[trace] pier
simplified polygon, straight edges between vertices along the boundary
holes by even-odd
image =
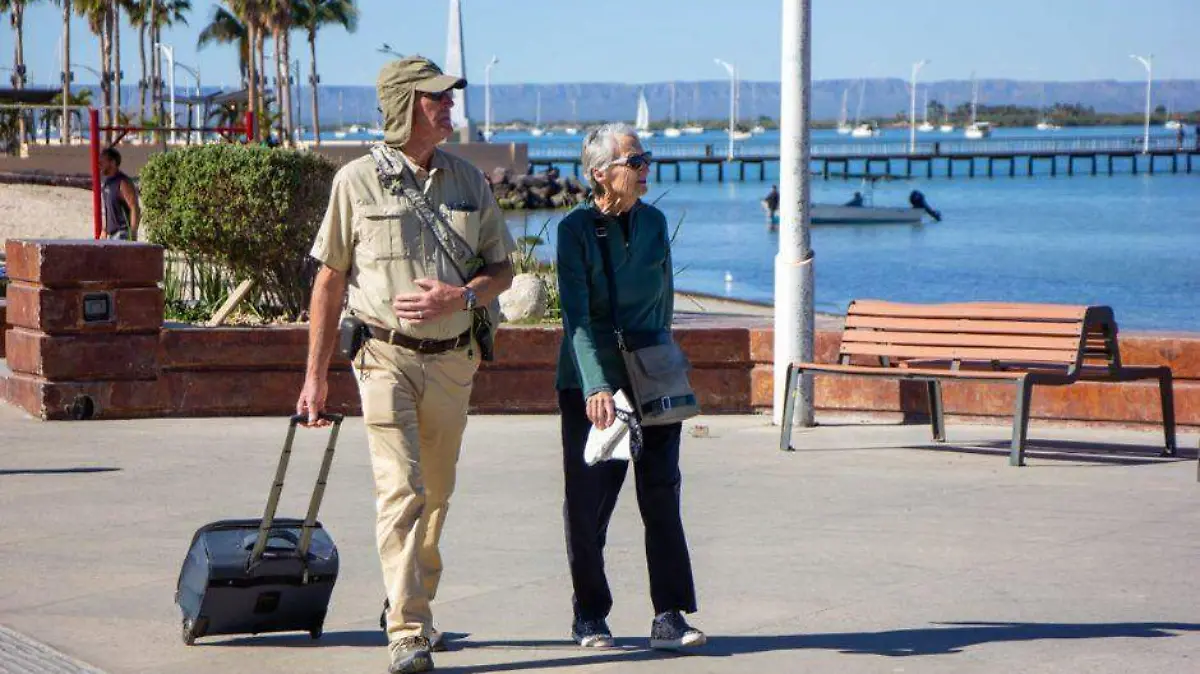
[[[1144,148],[1142,135],[1077,137],[1019,137],[972,140],[950,138],[918,141],[912,153],[906,140],[817,142],[811,145],[811,165],[814,174],[826,179],[857,179],[865,177],[928,178],[957,178],[1119,174],[1200,173],[1200,143],[1190,137],[1182,146],[1175,136],[1151,136],[1148,148]],[[694,171],[697,183],[714,176],[719,183],[729,179],[766,181],[768,164],[781,160],[778,145],[734,143],[732,158],[725,143],[674,143],[650,139],[643,144],[653,155],[653,173],[656,181],[663,181],[664,174],[678,182]],[[551,143],[528,145],[529,168],[569,167],[575,176],[580,175],[579,149],[577,143]]]

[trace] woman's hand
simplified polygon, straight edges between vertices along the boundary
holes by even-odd
[[[605,391],[600,391],[589,397],[586,402],[587,417],[597,429],[604,430],[615,422],[615,406],[612,393]]]

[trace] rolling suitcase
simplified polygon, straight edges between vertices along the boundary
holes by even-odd
[[[175,599],[182,612],[182,641],[191,646],[197,638],[209,635],[251,634],[288,631],[307,631],[314,640],[320,637],[339,566],[338,548],[316,517],[325,489],[343,416],[323,413],[322,417],[333,423],[305,520],[275,517],[298,423],[307,417],[293,415],[262,519],[223,520],[204,525],[195,533],[180,572]]]

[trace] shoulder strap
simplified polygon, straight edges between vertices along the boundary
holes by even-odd
[[[604,272],[608,289],[610,318],[619,348],[623,351],[627,350],[623,336],[623,332],[617,319],[617,295],[614,271],[608,241],[608,223],[605,219],[601,219],[594,228],[600,250]]]

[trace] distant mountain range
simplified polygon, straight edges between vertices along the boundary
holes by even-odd
[[[545,123],[560,121],[596,122],[634,119],[639,92],[644,90],[653,122],[669,119],[672,83],[632,84],[580,83],[572,84],[492,85],[493,124],[534,120],[538,91],[541,95],[541,120]],[[981,105],[1051,106],[1057,102],[1094,107],[1099,113],[1135,113],[1144,109],[1145,82],[1104,81],[1047,83],[992,79],[979,81]],[[865,83],[862,105],[862,118],[888,118],[909,108],[908,82],[894,79],[817,81],[813,85],[812,118],[831,121],[839,116],[845,90],[850,120],[856,116],[860,86]],[[373,86],[320,86],[321,124],[372,122],[379,116]],[[675,119],[728,119],[729,81],[675,82]],[[780,85],[775,82],[740,82],[740,117],[745,121],[760,116],[778,118],[780,105]],[[1152,103],[1180,111],[1200,110],[1200,80],[1172,80],[1153,83]],[[927,89],[930,102],[937,100],[951,108],[971,101],[971,80],[919,83],[917,106],[920,111]],[[468,88],[468,111],[470,118],[482,124],[484,113],[484,87],[471,84]],[[304,120],[309,118],[309,94],[305,89]]]
[[[541,95],[541,119],[543,123],[634,120],[639,92],[645,91],[652,121],[666,121],[671,113],[671,88],[675,88],[675,119],[682,121],[690,119],[728,119],[729,81],[717,81],[635,84],[600,83],[492,85],[493,124],[534,120],[538,91]],[[1088,105],[1100,113],[1136,113],[1144,109],[1145,83],[1109,80],[1081,82],[1037,82],[997,79],[979,80],[980,105],[1050,106],[1056,103]],[[855,119],[862,89],[862,119],[890,118],[909,109],[908,83],[898,78],[818,81],[813,84],[812,117],[816,120],[834,120],[839,116],[845,91],[849,118]],[[376,95],[373,86],[344,86],[322,85],[319,89],[322,126],[377,123],[378,119]],[[740,82],[740,118],[744,121],[762,116],[778,118],[781,86],[775,82]],[[1200,80],[1166,80],[1153,83],[1153,106],[1184,112],[1200,110]],[[919,83],[917,106],[921,110],[927,90],[929,102],[937,101],[952,109],[971,100],[972,83],[969,79]],[[484,115],[484,91],[481,85],[468,86],[468,115],[481,125]],[[310,124],[311,106],[308,87],[301,90],[301,124]],[[136,89],[126,86],[124,100],[126,107],[136,98]]]

